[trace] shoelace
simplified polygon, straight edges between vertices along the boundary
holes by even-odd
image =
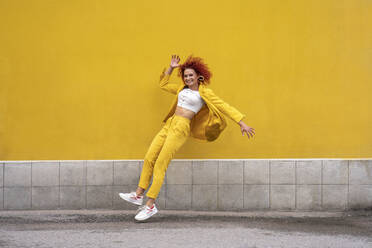
[[[154,210],[154,204],[153,207],[147,209],[147,214],[152,213]]]
[[[140,197],[142,196],[137,196],[135,192],[132,192],[131,194],[132,196],[131,197],[135,200],[142,198]]]

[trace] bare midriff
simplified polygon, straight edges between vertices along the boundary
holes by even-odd
[[[183,108],[179,106],[178,105],[175,111],[175,115],[179,115],[187,118],[191,120],[195,114],[193,111]]]

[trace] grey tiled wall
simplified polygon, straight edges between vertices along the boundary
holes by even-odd
[[[340,210],[372,208],[372,160],[251,160],[173,160],[169,165],[161,191],[156,201],[159,209],[206,210],[310,210]],[[4,210],[23,209],[137,209],[138,206],[126,202],[118,196],[118,192],[128,192],[136,190],[142,168],[143,160],[105,160],[101,161],[38,161],[0,162],[0,209]]]

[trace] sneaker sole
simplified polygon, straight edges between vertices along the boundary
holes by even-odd
[[[126,198],[124,195],[123,197],[121,193],[119,193],[119,197],[123,199],[123,200],[127,200],[126,201],[136,205],[142,205],[142,203],[133,202],[130,198]]]
[[[144,221],[150,218],[157,213],[159,212],[157,210],[157,212],[148,217],[149,218],[143,219],[136,219],[135,217],[135,220],[140,221]]]

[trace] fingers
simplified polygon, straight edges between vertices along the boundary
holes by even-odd
[[[250,139],[249,134],[247,131],[248,130],[244,130],[247,134],[247,138]],[[243,131],[243,135],[244,137],[244,133]]]
[[[180,57],[177,55],[172,55],[172,60],[177,60],[178,63],[180,61]]]
[[[254,135],[250,132],[249,132],[252,138],[253,138]]]
[[[253,130],[252,131],[252,127],[251,129],[245,129],[241,132],[243,132],[243,136],[244,136],[244,132],[246,132],[249,139],[251,136],[253,138],[254,133],[255,134]]]
[[[254,133],[255,135],[255,131],[254,130],[256,129],[252,128],[248,128],[247,132],[248,130],[249,134],[250,132],[253,138],[253,135]],[[253,133],[253,134],[252,134],[252,133]]]
[[[244,136],[244,132],[248,133],[247,134],[248,139],[249,138],[249,134],[246,129],[242,129],[242,136]]]

